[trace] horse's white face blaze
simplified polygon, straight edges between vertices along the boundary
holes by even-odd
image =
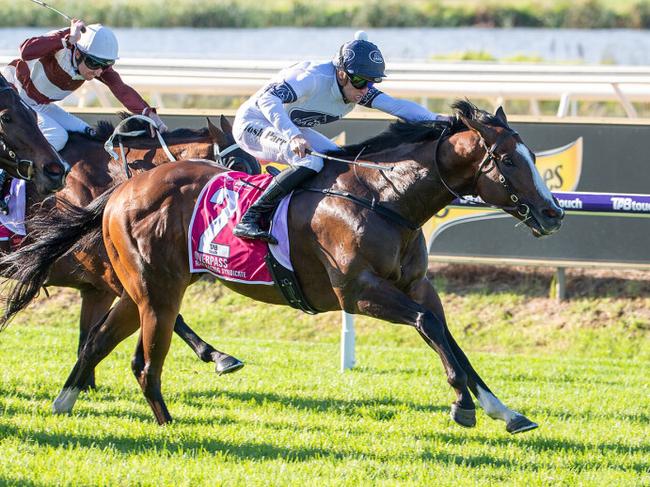
[[[544,182],[539,172],[536,167],[530,151],[523,143],[517,143],[515,150],[522,160],[527,163],[532,174],[534,185],[539,194],[548,202],[553,202],[552,194]]]

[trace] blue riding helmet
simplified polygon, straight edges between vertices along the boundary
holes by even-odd
[[[386,77],[385,70],[385,64],[383,56],[376,45],[366,40],[353,40],[342,45],[339,51],[337,63],[337,67],[344,70],[347,74],[360,76],[372,82],[377,83],[381,82],[382,78]]]

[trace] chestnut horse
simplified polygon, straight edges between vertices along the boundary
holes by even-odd
[[[331,155],[352,159],[364,148],[364,157],[387,167],[382,171],[331,162],[291,199],[288,214],[291,261],[308,303],[318,311],[344,310],[414,327],[428,345],[438,353],[456,397],[450,416],[462,426],[475,427],[476,413],[470,390],[489,416],[506,422],[507,432],[516,433],[535,428],[536,424],[503,404],[479,376],[449,331],[440,298],[426,276],[428,258],[421,226],[454,199],[455,195],[475,195],[522,220],[537,237],[558,231],[564,215],[534,166],[535,156],[509,124],[501,107],[492,116],[466,101],[457,101],[453,106],[458,119],[451,124],[428,126],[398,123],[379,136]],[[54,226],[40,228],[45,240],[52,239],[51,252],[61,252],[60,246],[81,252],[100,241],[100,227],[111,263],[125,291],[106,317],[94,327],[52,410],[57,413],[70,412],[90,371],[123,339],[140,328],[140,336],[131,367],[159,424],[172,421],[161,392],[161,373],[185,289],[199,278],[189,272],[187,242],[188,226],[197,197],[205,185],[219,170],[202,162],[186,161],[163,165],[139,175],[99,198],[86,208],[70,208]],[[265,303],[287,304],[277,287],[223,281],[224,286]]]
[[[113,160],[104,149],[103,143],[113,132],[113,126],[106,122],[99,122],[96,139],[77,133],[71,133],[69,141],[62,153],[72,166],[65,188],[57,194],[56,200],[43,204],[29,184],[27,188],[28,200],[27,223],[36,218],[48,221],[50,208],[65,201],[84,207],[108,188],[127,179],[121,163]],[[84,345],[90,327],[106,314],[115,298],[123,293],[121,284],[115,276],[102,244],[94,251],[82,257],[70,254],[56,260],[45,276],[47,280],[41,285],[71,287],[80,290],[81,302],[79,349]],[[174,158],[218,159],[224,166],[246,172],[259,172],[259,162],[235,144],[230,123],[222,116],[220,120],[221,130],[208,119],[208,128],[201,130],[177,129],[165,135],[166,142]],[[126,159],[131,170],[138,173],[169,161],[156,138],[144,137],[124,138],[123,145]],[[174,329],[204,362],[215,362],[216,372],[222,374],[236,371],[244,365],[241,361],[214,348],[200,339],[179,315]],[[18,269],[31,274],[31,269],[41,267],[40,255],[36,252],[30,252],[31,247],[27,245],[5,258],[0,264],[4,276],[21,280]],[[13,289],[6,315],[0,322],[0,327],[12,316],[25,307],[38,292],[41,286],[22,287],[18,285]],[[132,131],[144,128],[141,123],[129,121],[125,130]],[[0,242],[0,252],[9,253],[9,242]],[[88,387],[95,387],[93,373],[88,380]]]
[[[0,168],[6,170],[12,177],[33,181],[35,188],[39,195],[45,196],[63,189],[70,167],[49,144],[38,128],[36,114],[20,97],[4,77],[0,74]]]

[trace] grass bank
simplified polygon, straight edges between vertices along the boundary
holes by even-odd
[[[282,26],[311,27],[449,27],[469,26],[572,28],[650,28],[650,0],[627,0],[616,2],[595,0],[563,1],[498,0],[483,2],[472,0],[465,2],[450,0],[417,0],[406,3],[395,0],[329,0],[314,2],[303,0],[273,0],[261,3],[253,0],[196,0],[185,2],[166,0],[145,0],[134,2],[127,0],[57,0],[52,5],[72,16],[119,27],[259,27]],[[47,26],[62,25],[62,19],[55,13],[40,7],[26,0],[0,0],[0,26]]]

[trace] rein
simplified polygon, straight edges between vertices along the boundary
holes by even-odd
[[[341,191],[325,188],[315,188],[303,187],[302,190],[319,193],[323,194],[327,196],[337,197],[351,201],[380,215],[402,226],[415,231],[421,227],[413,223],[409,220],[405,218],[397,212],[388,208],[373,198],[371,201],[367,199],[350,193],[345,191]]]
[[[151,125],[154,129],[163,150],[171,162],[176,161],[159,131],[157,130],[155,122],[149,117],[142,115],[133,115],[121,121],[115,128],[112,134],[104,144],[104,149],[114,160],[118,160],[119,156],[113,148],[114,146],[113,139],[118,136],[120,151],[125,172],[128,178],[131,178],[131,172],[125,157],[125,153],[122,141],[122,137],[134,137],[144,135],[146,131],[142,130],[127,132],[122,132],[121,129],[128,122],[133,119],[137,119],[145,122]]]

